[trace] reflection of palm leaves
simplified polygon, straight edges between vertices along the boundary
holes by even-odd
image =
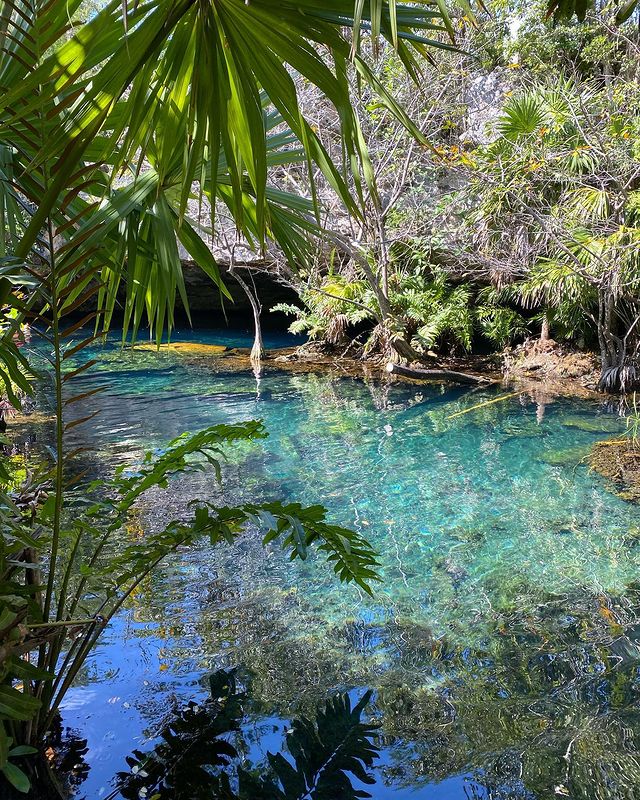
[[[212,675],[210,681],[211,699],[201,706],[191,703],[160,734],[162,740],[149,755],[136,751],[127,760],[132,772],[117,774],[118,786],[112,797],[121,796],[130,800],[144,796],[165,800],[209,800],[214,797],[226,800],[350,800],[369,797],[369,793],[353,788],[349,775],[353,775],[363,783],[370,784],[374,781],[367,772],[377,755],[377,748],[372,741],[376,728],[361,722],[361,714],[372,696],[368,691],[352,709],[349,695],[340,693],[329,699],[313,721],[305,718],[294,720],[287,738],[287,744],[293,763],[281,754],[269,754],[270,774],[262,775],[238,768],[238,782],[221,770],[238,757],[243,749],[241,742],[237,747],[229,741],[230,735],[240,736],[240,727],[246,695],[237,689],[234,673],[221,670]]]
[[[372,696],[368,691],[352,709],[348,694],[339,694],[327,701],[325,707],[319,711],[314,722],[304,718],[294,721],[291,732],[287,735],[287,745],[294,764],[280,753],[269,755],[269,761],[277,780],[262,778],[257,780],[249,773],[240,770],[240,796],[259,800],[347,800],[370,797],[369,793],[352,787],[349,773],[367,785],[374,782],[367,772],[377,755],[377,748],[371,741],[376,729],[360,721],[361,714]]]
[[[126,759],[131,769],[130,773],[121,772],[117,774],[119,796],[132,800],[144,796],[146,788],[148,797],[183,799],[212,798],[212,776],[209,768],[227,766],[238,754],[234,746],[225,737],[239,730],[239,723],[242,717],[242,707],[245,695],[238,690],[233,672],[221,670],[212,675],[210,681],[211,699],[201,707],[192,702],[161,731],[161,741],[149,755],[136,750]]]

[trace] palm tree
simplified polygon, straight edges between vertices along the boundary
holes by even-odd
[[[477,203],[472,219],[475,252],[498,273],[503,282],[512,282],[512,295],[529,307],[539,307],[545,320],[559,333],[563,328],[570,336],[585,333],[585,321],[597,335],[601,358],[600,388],[627,390],[640,378],[638,359],[640,352],[640,216],[637,210],[640,200],[640,171],[633,151],[640,121],[632,103],[623,111],[612,105],[608,94],[595,86],[556,81],[554,85],[526,89],[508,100],[498,125],[499,138],[482,153],[473,188]]]
[[[217,203],[225,203],[237,228],[258,248],[274,237],[288,256],[301,254],[301,230],[311,231],[298,212],[293,228],[281,212],[284,198],[268,192],[268,171],[274,160],[273,138],[268,135],[275,115],[289,130],[308,165],[313,200],[313,169],[320,170],[353,214],[359,209],[348,187],[347,172],[353,177],[357,198],[361,180],[370,181],[371,170],[349,94],[348,70],[355,70],[360,80],[369,81],[389,109],[414,131],[410,121],[377,80],[359,51],[359,29],[367,24],[375,42],[380,34],[393,43],[406,67],[416,75],[415,51],[429,45],[440,46],[449,21],[440,9],[428,2],[399,7],[394,3],[370,3],[335,0],[331,3],[220,0],[214,4],[203,0],[110,2],[83,21],[81,0],[4,0],[0,5],[5,44],[0,61],[0,216],[6,235],[0,249],[33,265],[48,262],[52,274],[65,271],[68,285],[102,259],[109,262],[108,283],[112,300],[115,283],[126,282],[129,309],[146,305],[157,331],[170,319],[176,291],[184,295],[173,239],[175,233],[197,263],[218,283],[219,277],[200,237],[186,217],[192,193],[210,200],[212,230]],[[345,164],[333,165],[313,128],[299,110],[295,74],[318,87],[338,112],[344,144]],[[144,251],[152,253],[156,268],[142,258],[143,281],[132,279],[133,262],[128,264],[128,278],[104,247],[104,237],[118,225],[130,232],[137,225],[136,245],[149,236]],[[125,219],[138,213],[142,202],[152,211],[135,220]],[[126,190],[117,184],[124,173],[131,177]],[[286,151],[292,143],[281,140],[277,149]],[[352,40],[344,31],[350,27],[356,32]]]

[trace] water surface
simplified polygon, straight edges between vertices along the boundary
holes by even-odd
[[[542,404],[524,394],[451,418],[452,414],[499,396],[506,390],[409,386],[330,375],[296,375],[270,369],[258,381],[251,372],[228,371],[222,359],[191,360],[175,353],[121,352],[115,342],[96,350],[99,363],[76,384],[86,391],[104,384],[105,391],[79,404],[77,415],[101,414],[73,434],[79,443],[93,446],[92,470],[103,474],[180,434],[217,423],[262,418],[270,438],[231,453],[221,489],[209,473],[179,480],[141,506],[137,520],[144,530],[183,513],[190,499],[284,499],[327,506],[332,521],[360,530],[380,552],[382,582],[371,599],[355,587],[339,585],[321,559],[291,565],[274,546],[265,553],[250,533],[233,548],[201,546],[172,556],[141,588],[107,631],[64,708],[64,723],[88,737],[90,773],[77,795],[92,799],[109,794],[111,779],[131,750],[151,741],[170,709],[204,693],[202,677],[218,667],[238,666],[254,697],[254,712],[246,724],[252,764],[279,747],[286,718],[310,710],[334,689],[376,690],[372,714],[381,724],[382,755],[375,772],[374,798],[640,798],[636,736],[640,734],[636,587],[640,564],[640,509],[617,497],[583,461],[593,443],[625,429],[615,414],[592,402],[560,400]],[[199,333],[200,342],[221,342],[220,333]],[[242,337],[221,343],[248,344]]]

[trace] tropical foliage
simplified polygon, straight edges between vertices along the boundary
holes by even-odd
[[[627,390],[638,380],[640,351],[640,199],[638,82],[632,57],[638,39],[592,20],[588,55],[573,74],[547,80],[518,60],[494,121],[481,141],[462,141],[466,110],[458,99],[468,63],[452,41],[456,32],[487,55],[474,11],[466,1],[453,21],[442,2],[287,1],[116,0],[90,5],[78,0],[0,0],[0,424],[32,389],[37,369],[25,354],[26,325],[30,325],[46,364],[54,419],[48,451],[18,479],[0,462],[0,772],[15,789],[25,793],[41,762],[33,758],[102,631],[153,568],[172,552],[206,535],[216,547],[258,530],[265,548],[277,542],[291,558],[305,559],[313,546],[324,555],[339,579],[370,592],[377,575],[376,554],[361,535],[329,523],[322,507],[273,502],[223,506],[203,497],[184,519],[169,519],[139,540],[116,546],[141,498],[189,471],[209,469],[219,483],[225,450],[266,435],[259,422],[214,427],[182,436],[103,481],[88,481],[82,451],[69,444],[71,430],[92,420],[75,412],[90,393],[75,393],[73,379],[94,365],[84,352],[122,316],[123,341],[147,329],[157,342],[173,328],[177,301],[190,313],[181,261],[187,255],[230,302],[214,251],[223,230],[243,249],[263,255],[274,246],[285,260],[303,307],[286,307],[296,330],[345,349],[356,339],[364,354],[421,361],[449,352],[470,352],[479,340],[498,350],[542,326],[568,341],[595,339],[602,358],[601,388]],[[239,773],[239,792],[268,797],[351,795],[350,773],[365,782],[375,754],[371,727],[359,721],[368,695],[352,709],[347,695],[337,695],[313,721],[299,720],[288,739],[292,761],[273,755],[269,777]],[[237,719],[232,676],[213,687],[229,704],[215,709],[214,737]],[[426,186],[449,169],[458,179],[446,199],[423,201]],[[587,15],[588,4],[562,0],[548,6],[560,22]],[[164,793],[172,787],[156,769],[166,753],[137,757],[137,775],[152,768]],[[503,28],[493,43],[493,61],[520,55]],[[435,47],[442,52],[432,85],[424,85]],[[633,1],[617,11],[621,24],[636,12]],[[219,790],[233,798],[235,789],[220,773]],[[345,744],[335,752],[330,734],[338,730]]]
[[[420,359],[432,350],[444,347],[470,353],[475,335],[485,336],[494,346],[503,347],[527,330],[526,322],[517,312],[501,302],[500,294],[489,287],[477,291],[467,283],[453,283],[446,271],[431,264],[420,251],[405,246],[403,254],[404,265],[392,270],[388,284],[389,309],[396,331],[391,340],[392,345],[399,338],[407,342]],[[305,309],[289,304],[279,304],[274,309],[296,317],[289,330],[294,333],[307,333],[312,340],[323,340],[332,345],[347,348],[351,341],[349,334],[365,326],[363,352],[370,355],[379,351],[390,356],[383,330],[383,318],[377,298],[364,277],[347,280],[344,275],[330,273],[319,288],[311,287],[301,294]]]
[[[312,545],[323,551],[341,581],[356,581],[368,592],[375,575],[376,558],[368,544],[356,533],[326,523],[323,508],[276,503],[224,507],[202,502],[193,509],[191,520],[168,520],[163,528],[123,547],[114,548],[115,537],[125,529],[134,505],[151,489],[166,486],[172,477],[193,470],[210,469],[220,479],[220,458],[232,444],[266,436],[261,424],[253,422],[235,426],[223,425],[179,437],[159,453],[148,453],[140,464],[118,469],[110,483],[90,483],[81,496],[76,493],[66,508],[60,509],[54,491],[50,491],[51,471],[48,466],[19,489],[0,496],[0,518],[3,546],[0,568],[3,590],[0,636],[2,679],[0,686],[0,735],[6,760],[10,757],[13,743],[38,744],[55,719],[57,710],[104,628],[148,574],[168,553],[208,536],[212,545],[232,542],[247,526],[262,533],[265,546],[277,540],[292,558],[305,559]],[[26,784],[9,759],[4,761],[5,776],[19,788]],[[51,553],[45,566],[38,553]],[[24,655],[37,652],[37,659],[26,661]]]
[[[334,247],[293,279],[304,306],[286,310],[297,317],[291,328],[346,350],[350,338],[364,347],[360,352],[410,361],[430,360],[429,351],[446,358],[454,350],[501,348],[538,333],[576,347],[598,350],[601,362],[600,389],[629,391],[638,379],[638,190],[638,42],[634,27],[614,28],[605,11],[582,26],[565,18],[555,28],[544,22],[542,6],[493,5],[494,17],[479,29],[463,28],[464,45],[493,70],[481,72],[463,55],[448,52],[429,73],[432,80],[419,98],[411,91],[391,50],[377,72],[392,92],[403,97],[434,149],[417,148],[387,112],[357,87],[351,87],[382,201],[379,206],[369,200],[364,221],[331,216],[333,228],[350,228],[352,237],[336,236]],[[328,125],[319,131],[331,152],[336,152]],[[558,66],[550,77],[548,63]]]
[[[541,308],[556,331],[570,336],[595,331],[601,355],[601,388],[628,388],[638,379],[637,366],[640,344],[637,327],[640,320],[640,231],[637,212],[639,181],[637,143],[640,120],[637,85],[621,83],[616,90],[616,106],[611,105],[609,94],[595,85],[556,81],[553,86],[528,87],[508,100],[498,124],[499,139],[477,154],[476,174],[469,190],[478,202],[469,219],[476,254],[499,270],[503,281],[514,282],[511,291],[526,307]]]

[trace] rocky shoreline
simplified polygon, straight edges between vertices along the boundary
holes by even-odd
[[[546,343],[542,349],[535,344],[497,354],[461,356],[443,356],[434,361],[437,369],[464,373],[513,390],[521,389],[548,401],[556,397],[571,397],[601,399],[607,396],[597,391],[597,358],[595,354],[565,350],[554,343]],[[395,382],[423,383],[423,381],[403,375],[390,375],[386,368],[388,360],[380,356],[364,358],[314,343],[268,351],[258,366],[250,361],[250,348],[227,348],[210,345],[180,343],[173,345],[163,345],[162,349],[182,355],[187,361],[202,364],[204,359],[214,359],[215,364],[231,370],[258,369],[264,373],[277,369],[296,373],[329,372],[357,378],[383,378]],[[141,345],[137,348],[155,349],[155,345]],[[424,364],[416,364],[410,366],[425,368]]]

